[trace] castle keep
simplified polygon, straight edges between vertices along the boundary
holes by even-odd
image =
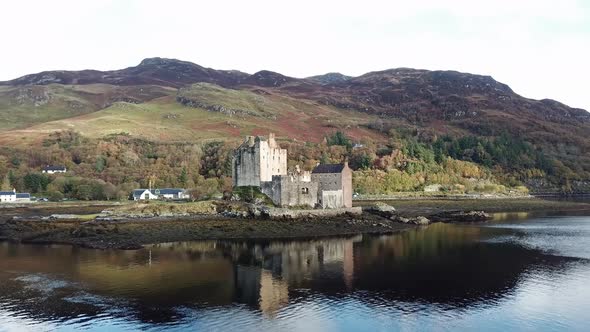
[[[341,164],[330,164],[318,165],[312,172],[300,170],[298,165],[292,172],[287,172],[287,151],[279,147],[275,140],[275,136],[271,133],[268,138],[259,136],[255,137],[251,136],[247,137],[234,153],[233,164],[233,181],[234,187],[247,186],[256,186],[278,206],[306,206],[324,208],[347,208],[352,207],[352,172],[347,163]]]
[[[287,150],[279,147],[275,140],[274,134],[270,133],[268,139],[261,136],[248,136],[235,152],[232,165],[233,183],[234,187],[245,186],[255,186],[260,187],[262,182],[267,182],[272,181],[272,176],[277,175],[287,175]]]

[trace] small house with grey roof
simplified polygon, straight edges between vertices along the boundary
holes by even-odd
[[[0,191],[0,203],[10,203],[29,202],[31,201],[31,197],[29,193],[17,193],[15,189],[11,190],[13,191]]]
[[[156,199],[165,200],[177,200],[188,199],[189,196],[185,189],[173,188],[164,188],[162,189],[139,189],[133,190],[132,194],[133,200],[137,201],[140,200],[158,200]]]
[[[65,173],[67,172],[67,168],[64,166],[57,166],[47,165],[42,169],[42,173],[52,174],[59,173]]]

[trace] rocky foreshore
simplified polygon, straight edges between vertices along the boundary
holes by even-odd
[[[413,227],[371,215],[354,215],[346,214],[337,217],[323,218],[319,217],[281,220],[215,216],[196,216],[181,218],[155,217],[129,219],[113,221],[101,221],[95,220],[82,222],[69,219],[37,220],[11,218],[0,222],[0,239],[29,243],[55,243],[70,244],[90,248],[108,249],[106,248],[133,249],[140,248],[143,244],[214,239],[278,239],[322,237],[352,235],[363,233],[387,233],[399,231]]]
[[[321,210],[291,210],[277,209],[273,218],[272,208],[251,204],[216,201],[189,203],[134,203],[104,208],[99,206],[61,208],[5,209],[0,214],[0,240],[16,241],[26,243],[60,243],[100,249],[112,248],[127,249],[140,248],[143,244],[212,239],[260,239],[305,238],[350,235],[365,233],[390,233],[438,222],[480,222],[490,219],[489,212],[509,212],[567,210],[590,210],[590,204],[582,203],[533,200],[506,201],[493,205],[484,202],[454,201],[394,202],[395,206],[380,202],[346,211],[341,211],[336,215],[322,215]]]

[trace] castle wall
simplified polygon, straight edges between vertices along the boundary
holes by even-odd
[[[281,149],[276,142],[273,135],[270,135],[268,141],[260,141],[259,157],[260,165],[260,182],[272,181],[272,175],[287,175],[287,153],[286,149]]]
[[[323,191],[326,190],[330,191],[331,190],[342,190],[342,178],[340,173],[315,173],[311,175],[313,181],[319,183],[319,189]]]
[[[257,152],[255,147],[242,147],[237,150],[232,164],[233,178],[233,182],[234,186],[259,186],[260,182],[258,157],[259,153]]]
[[[270,134],[268,140],[258,137],[249,136],[246,140],[235,152],[232,165],[233,177],[233,186],[261,186],[261,182],[267,182],[272,181],[272,175],[287,175],[287,153],[286,149],[281,149],[276,142],[273,134]]]
[[[342,172],[341,182],[342,184],[343,207],[348,208],[352,208],[352,198],[353,194],[352,181],[352,170],[349,168],[347,163],[345,163],[345,166]]]
[[[295,175],[274,175],[271,182],[261,182],[261,191],[268,196],[269,196],[274,203],[279,206],[308,206],[313,208],[317,204],[318,198],[318,183],[304,180],[306,179]]]
[[[282,199],[281,194],[281,181],[277,179],[277,180],[273,181],[261,182],[260,187],[262,193],[266,195],[271,199],[274,204],[280,206],[281,204]]]
[[[323,190],[325,191],[321,191],[321,204],[324,209],[334,209],[343,207],[344,203],[343,202],[343,191],[341,190]]]
[[[318,202],[325,208],[338,208],[343,207],[348,208],[352,207],[352,196],[353,192],[352,185],[352,171],[348,166],[346,162],[345,165],[341,173],[315,173],[311,175],[311,180],[319,184]],[[339,197],[335,197],[335,192],[340,192]],[[326,196],[323,195],[324,192],[328,192]]]

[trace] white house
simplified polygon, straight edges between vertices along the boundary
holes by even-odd
[[[167,199],[174,200],[185,199],[189,198],[189,196],[185,189],[171,188],[165,188],[161,189],[137,189],[132,192],[133,200],[144,200]]]
[[[16,202],[16,190],[12,190],[14,191],[0,191],[0,202]]]
[[[31,201],[31,197],[29,193],[17,193],[15,189],[11,190],[13,191],[0,191],[0,202],[29,202]]]
[[[67,168],[64,166],[51,166],[47,165],[49,166],[44,167],[42,171],[42,173],[52,174],[57,173],[65,173],[67,172]]]

